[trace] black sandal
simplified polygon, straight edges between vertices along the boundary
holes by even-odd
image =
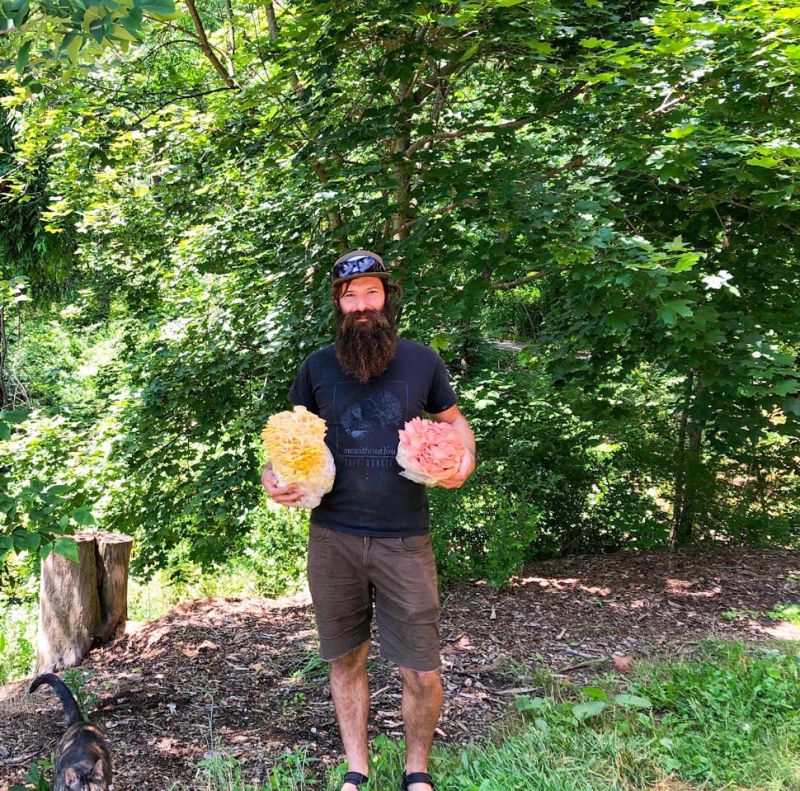
[[[404,770],[401,791],[409,791],[409,785],[416,783],[424,783],[429,785],[433,791],[436,791],[436,787],[430,775],[424,772],[414,772],[407,775]]]
[[[354,785],[358,787],[368,782],[368,776],[361,773],[352,771],[353,772],[348,772],[344,775],[343,784],[349,783]]]

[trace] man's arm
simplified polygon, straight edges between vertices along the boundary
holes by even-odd
[[[476,466],[476,445],[474,435],[466,419],[460,412],[457,405],[453,406],[443,412],[430,415],[431,419],[437,422],[445,422],[453,426],[458,432],[467,451],[464,456],[459,471],[452,477],[438,484],[446,488],[459,488],[470,477]]]

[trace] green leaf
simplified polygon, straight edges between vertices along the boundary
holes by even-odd
[[[602,39],[594,37],[580,39],[579,45],[587,49],[602,48],[607,49],[615,46],[615,42],[606,39]]]
[[[520,695],[515,698],[516,707],[519,712],[530,711],[539,711],[546,707],[548,702],[546,698],[538,697],[533,697],[525,695]]]
[[[173,0],[145,0],[142,2],[135,2],[135,7],[139,8],[143,12],[164,19],[172,19],[177,18],[180,14]]]
[[[13,21],[14,25],[18,28],[22,27],[28,16],[30,11],[28,0],[3,0],[1,7],[4,15]]]
[[[671,325],[676,324],[678,316],[688,317],[692,315],[693,311],[686,300],[680,299],[665,301],[659,311],[659,316],[666,324]]]
[[[83,36],[73,31],[66,34],[61,41],[59,47],[59,51],[66,53],[70,61],[73,65],[78,63],[78,54],[83,44]]]
[[[59,537],[54,540],[53,545],[53,551],[57,554],[62,556],[78,564],[79,559],[77,543],[72,538],[66,537]]]
[[[552,45],[548,42],[535,39],[531,39],[526,42],[527,47],[538,54],[544,56],[549,55],[552,51]]]
[[[11,426],[4,422],[0,422],[0,440],[8,440],[11,436]]]
[[[773,391],[782,396],[788,396],[789,394],[798,392],[800,386],[796,380],[785,380],[773,386]]]
[[[800,398],[790,398],[783,401],[781,408],[784,413],[787,414],[791,413],[800,417]]]
[[[746,160],[746,163],[756,166],[769,169],[773,168],[781,164],[781,161],[772,157],[763,157],[753,157]]]
[[[680,127],[675,127],[665,134],[666,137],[674,139],[682,139],[691,135],[696,131],[697,127],[690,124]]]
[[[0,420],[7,421],[12,424],[16,423],[17,424],[22,422],[27,418],[27,413],[21,410],[4,410],[0,412]]]
[[[450,345],[448,334],[440,332],[435,334],[431,339],[430,343],[430,347],[438,351],[443,351],[448,349]]]
[[[473,43],[464,53],[460,59],[461,62],[466,61],[473,57],[478,51],[480,45],[477,43]]]
[[[614,695],[614,703],[625,708],[642,709],[652,708],[652,704],[650,700],[644,697],[626,693]]]
[[[72,512],[72,518],[81,525],[89,525],[97,523],[95,519],[88,507],[82,506]]]
[[[678,273],[691,270],[694,266],[702,257],[702,253],[686,252],[680,256],[672,267],[669,267],[671,271]]]
[[[664,249],[668,251],[679,252],[685,250],[686,244],[683,239],[681,235],[678,235],[669,242],[664,245]]]
[[[48,494],[61,495],[69,493],[72,487],[66,484],[56,484],[47,488],[44,492]]]
[[[580,76],[589,84],[593,84],[601,82],[610,82],[621,75],[620,73],[615,71],[611,71],[607,72],[603,72],[596,74],[584,74]]]
[[[15,64],[15,68],[18,74],[22,75],[28,63],[30,52],[33,42],[33,40],[28,40],[19,48]]]
[[[576,719],[581,720],[596,716],[603,712],[608,706],[607,702],[600,700],[593,700],[593,701],[577,704],[572,707],[572,712]]]
[[[590,699],[595,700],[606,701],[608,700],[608,696],[604,689],[597,687],[593,687],[586,687],[582,690]]]
[[[20,528],[13,534],[13,542],[15,551],[20,552],[24,551],[33,552],[38,548],[41,540],[39,533],[26,531]]]

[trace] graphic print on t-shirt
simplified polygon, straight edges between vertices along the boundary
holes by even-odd
[[[345,381],[334,384],[333,403],[335,434],[335,446],[334,453],[337,464],[342,463],[350,467],[375,467],[388,468],[393,466],[398,444],[398,430],[403,428],[405,415],[408,409],[408,384],[402,381],[383,381],[380,388],[366,388],[354,382]]]

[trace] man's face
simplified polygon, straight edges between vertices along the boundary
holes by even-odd
[[[394,311],[386,302],[385,292],[380,277],[364,276],[346,282],[338,298],[338,310],[336,314],[336,355],[344,371],[351,374],[361,383],[383,374],[394,356],[397,344],[397,335]]]
[[[342,313],[346,314],[358,311],[382,311],[385,301],[385,293],[381,279],[377,277],[366,276],[357,278],[346,283],[339,299],[339,303]],[[368,317],[358,317],[357,322],[368,321]]]

